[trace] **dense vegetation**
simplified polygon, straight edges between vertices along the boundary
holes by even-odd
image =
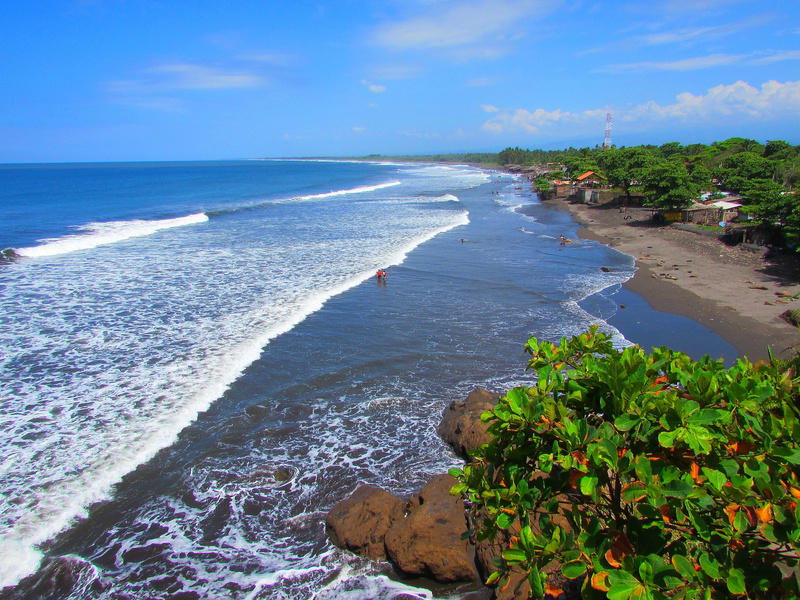
[[[797,404],[797,381],[792,370],[742,360],[729,369],[706,356],[697,363],[684,354],[661,347],[648,354],[637,346],[618,351],[594,325],[588,332],[557,344],[532,338],[526,347],[538,379],[534,386],[511,389],[493,410],[483,414],[493,440],[478,450],[469,466],[451,471],[461,482],[453,489],[472,501],[473,536],[495,539],[505,547],[488,582],[503,585],[513,572],[529,583],[532,597],[540,598],[547,592],[556,595],[553,559],[566,579],[581,580],[583,598],[636,599],[689,598],[794,598],[799,594],[795,574],[800,546],[800,416]]]
[[[574,178],[587,171],[595,171],[606,180],[611,187],[619,189],[629,198],[634,195],[643,196],[649,206],[664,209],[678,209],[691,205],[703,192],[729,192],[741,196],[744,206],[742,211],[758,223],[781,228],[789,241],[797,244],[800,239],[800,203],[793,192],[800,179],[800,148],[779,140],[770,141],[763,145],[757,141],[743,138],[732,138],[712,145],[696,144],[684,146],[676,142],[661,145],[603,149],[599,148],[568,149],[560,152],[531,151],[509,148],[500,153],[501,161],[520,161],[524,164],[550,163],[564,166],[568,177]],[[551,179],[564,176],[564,171],[554,170],[537,179],[537,185],[544,188]]]
[[[643,196],[648,206],[668,210],[689,206],[705,192],[717,194],[728,192],[741,196],[742,212],[750,216],[754,223],[781,229],[789,243],[800,248],[800,202],[794,190],[800,181],[800,148],[780,140],[769,141],[765,144],[746,138],[732,138],[710,145],[672,142],[657,146],[651,145],[604,149],[597,147],[552,151],[509,148],[497,153],[444,154],[424,156],[386,157],[377,154],[367,158],[397,160],[505,165],[512,164],[544,167],[535,183],[541,188],[546,188],[552,180],[564,177],[574,178],[588,171],[595,171],[611,186],[628,197]]]

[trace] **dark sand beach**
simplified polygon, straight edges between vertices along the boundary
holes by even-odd
[[[763,254],[740,247],[729,247],[717,238],[678,229],[668,225],[655,226],[648,209],[629,209],[628,219],[614,206],[573,204],[560,199],[552,201],[567,208],[583,227],[577,232],[581,238],[599,241],[635,258],[637,274],[623,287],[641,296],[656,310],[688,317],[716,333],[752,361],[769,358],[769,348],[775,356],[786,358],[794,355],[796,346],[800,341],[800,331],[782,319],[779,315],[787,310],[800,308],[800,300],[789,297],[800,292],[800,270],[792,258],[763,259]],[[625,335],[632,326],[632,311],[622,309],[611,322]]]

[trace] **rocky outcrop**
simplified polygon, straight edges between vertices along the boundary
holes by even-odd
[[[468,529],[467,512],[462,499],[449,493],[457,481],[449,475],[440,475],[433,478],[418,494],[406,502],[382,489],[366,485],[359,487],[351,496],[335,505],[326,517],[326,525],[331,541],[337,546],[374,560],[389,560],[405,575],[428,577],[442,583],[476,581],[493,570],[492,560],[504,547],[499,539],[496,544],[487,543],[477,546],[478,557],[476,563],[476,547],[461,535]],[[453,402],[445,409],[437,432],[460,456],[469,459],[469,452],[492,440],[480,418],[483,413],[494,408],[499,396],[479,387],[469,394],[466,399]],[[523,581],[519,589],[527,590]],[[516,580],[510,589],[517,589]],[[481,562],[481,576],[477,566]]]
[[[333,507],[326,517],[326,524],[330,539],[337,546],[374,560],[389,560],[403,573],[410,576],[426,576],[443,583],[477,580],[474,549],[468,541],[460,538],[467,528],[465,508],[462,500],[448,493],[457,480],[447,474],[435,477],[415,496],[407,503],[384,490],[373,486],[362,485],[349,497]]]
[[[388,556],[401,571],[412,576],[428,576],[440,582],[472,581],[478,578],[475,566],[474,549],[468,541],[460,538],[467,528],[464,503],[460,498],[449,494],[450,489],[458,482],[450,475],[440,475],[433,478],[408,505],[408,513],[405,518],[394,523],[387,532],[385,542]]]
[[[362,485],[350,496],[334,506],[326,516],[326,526],[331,541],[337,546],[374,560],[386,560],[384,539],[389,528],[397,521],[403,519],[406,508],[406,502],[384,490],[374,486]]]
[[[498,401],[499,395],[477,387],[465,400],[454,401],[445,409],[437,432],[444,441],[452,446],[457,454],[464,458],[468,458],[469,452],[490,441],[491,437],[486,432],[486,425],[480,421],[481,413],[494,408]]]

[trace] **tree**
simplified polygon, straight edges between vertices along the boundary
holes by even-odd
[[[788,142],[781,140],[772,140],[767,142],[763,155],[766,159],[772,156],[792,149],[792,146]]]
[[[684,165],[664,160],[660,160],[644,175],[643,188],[648,200],[649,205],[662,209],[675,209],[679,210],[690,205],[698,195],[699,189],[697,185],[693,183]]]
[[[678,154],[682,154],[684,150],[683,146],[678,142],[668,142],[659,147],[662,154],[666,159],[673,155]]]
[[[632,194],[640,191],[644,178],[656,161],[652,153],[642,148],[634,147],[618,150],[607,150],[597,157],[607,176],[610,185],[621,189],[625,192],[627,202],[629,202]]]
[[[492,441],[477,450],[468,466],[450,472],[460,480],[451,493],[463,494],[471,503],[472,532],[480,539],[507,540],[496,571],[486,583],[502,583],[513,570],[526,577],[534,598],[551,591],[545,566],[558,561],[562,575],[572,580],[583,576],[583,598],[637,599],[694,598],[790,598],[800,594],[794,572],[800,547],[800,415],[797,405],[798,382],[789,370],[741,360],[730,369],[706,356],[696,363],[684,354],[660,347],[647,354],[638,346],[615,350],[608,335],[592,329],[557,345],[531,338],[526,347],[537,383],[509,391],[493,410],[482,414]],[[778,565],[789,567],[785,577]]]

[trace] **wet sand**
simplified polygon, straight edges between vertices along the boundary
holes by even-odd
[[[582,226],[578,233],[581,238],[599,241],[635,258],[637,270],[635,277],[625,283],[626,288],[643,297],[655,310],[689,317],[716,333],[752,361],[769,358],[769,348],[775,356],[786,358],[794,355],[800,342],[800,330],[786,323],[779,315],[788,309],[800,309],[800,300],[788,297],[800,292],[800,261],[783,258],[769,260],[762,258],[762,254],[739,247],[729,247],[716,238],[678,229],[668,225],[654,226],[649,209],[629,209],[628,218],[615,207],[604,205],[591,206],[571,203],[557,199],[547,202],[562,205],[569,210]],[[624,330],[625,315],[623,310],[619,312],[620,330]]]

